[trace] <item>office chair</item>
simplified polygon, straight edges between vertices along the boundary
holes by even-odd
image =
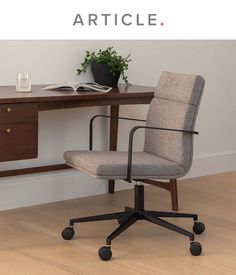
[[[124,211],[122,212],[86,217],[70,219],[69,226],[62,231],[62,237],[66,240],[70,240],[74,235],[74,226],[76,223],[109,220],[116,219],[120,225],[106,238],[106,245],[99,249],[98,254],[102,260],[107,261],[112,257],[111,244],[112,240],[137,221],[140,220],[145,220],[189,237],[190,241],[190,250],[191,254],[197,256],[201,254],[202,248],[199,242],[194,241],[194,234],[163,219],[172,217],[179,218],[192,218],[194,221],[193,232],[200,235],[205,229],[204,224],[198,220],[198,215],[182,213],[145,210],[144,205],[144,187],[143,182],[147,182],[151,179],[174,179],[182,177],[188,172],[192,164],[193,140],[193,135],[198,133],[194,131],[194,127],[199,106],[205,82],[201,76],[168,72],[162,72],[160,79],[149,107],[146,122],[146,126],[137,126],[131,129],[129,133],[129,137],[128,152],[114,151],[92,151],[93,121],[98,115],[92,118],[90,122],[90,151],[68,151],[64,153],[64,157],[67,164],[72,167],[99,179],[123,179],[129,183],[133,180],[137,182],[134,188],[134,207],[125,207]],[[145,129],[145,139],[143,151],[133,152],[133,139],[136,132],[141,129]],[[130,120],[128,118],[120,117],[120,119]],[[104,115],[100,117],[110,117]]]

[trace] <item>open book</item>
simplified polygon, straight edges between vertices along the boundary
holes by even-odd
[[[78,91],[93,91],[104,92],[108,92],[113,88],[111,87],[102,85],[92,82],[81,83],[75,82],[67,82],[69,83],[51,85],[44,88],[42,89],[45,90],[59,90],[64,91],[69,90]]]

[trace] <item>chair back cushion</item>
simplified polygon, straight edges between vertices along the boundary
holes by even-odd
[[[202,76],[197,75],[168,72],[162,72],[159,82],[155,91],[154,97],[150,104],[147,117],[146,126],[187,130],[194,130],[194,127],[199,106],[205,82]],[[146,129],[145,138],[144,151],[158,156],[177,163],[181,165],[185,170],[185,174],[190,169],[192,161],[193,141],[193,135],[185,133],[154,130]]]

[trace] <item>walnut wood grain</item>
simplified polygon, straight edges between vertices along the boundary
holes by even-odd
[[[52,109],[57,106],[57,103],[64,102],[66,107],[66,103],[73,102],[80,103],[85,106],[113,105],[112,101],[119,104],[119,100],[126,102],[129,104],[142,104],[149,103],[153,97],[155,88],[151,87],[132,85],[128,87],[124,85],[118,85],[117,87],[113,87],[111,91],[107,93],[101,92],[81,92],[59,91],[41,90],[48,85],[36,85],[32,87],[32,93],[17,93],[14,86],[0,86],[0,104],[5,103],[39,103],[39,106],[52,106]],[[60,109],[62,107],[59,105]]]
[[[10,103],[12,104],[0,104],[0,123],[9,123],[28,122],[37,122],[38,118],[38,104],[36,103],[22,103],[16,104]]]
[[[8,104],[0,104],[0,161],[8,161],[26,159],[36,158],[38,155],[38,103],[10,103]]]
[[[43,166],[27,168],[19,169],[12,170],[0,171],[0,177],[5,177],[21,175],[26,174],[31,174],[35,173],[48,172],[52,171],[68,169],[73,169],[65,164],[55,164],[53,165]]]
[[[159,187],[166,190],[170,192],[171,196],[171,200],[172,208],[173,211],[178,211],[178,200],[177,183],[177,179],[170,179],[169,182],[163,182],[155,180],[141,180],[142,182]]]
[[[38,122],[31,122],[29,123],[12,123],[0,124],[0,161],[8,161],[17,160],[37,158],[38,154]]]
[[[110,110],[111,119],[110,120],[110,150],[112,151],[116,151],[117,149],[117,145],[118,127],[118,123],[119,109],[119,105],[111,105]],[[108,183],[108,192],[110,193],[114,193],[115,189],[115,181],[113,180],[109,180]]]

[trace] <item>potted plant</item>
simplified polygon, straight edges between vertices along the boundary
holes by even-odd
[[[91,65],[91,70],[94,77],[94,81],[99,84],[103,85],[112,86],[116,86],[118,82],[120,75],[124,81],[127,86],[128,84],[128,79],[124,72],[128,69],[128,64],[131,60],[129,55],[125,57],[120,56],[112,47],[108,47],[107,49],[103,50],[100,49],[97,53],[88,51],[86,51],[86,55],[83,62],[81,64],[81,69],[77,69],[78,75],[86,71],[89,65]]]

